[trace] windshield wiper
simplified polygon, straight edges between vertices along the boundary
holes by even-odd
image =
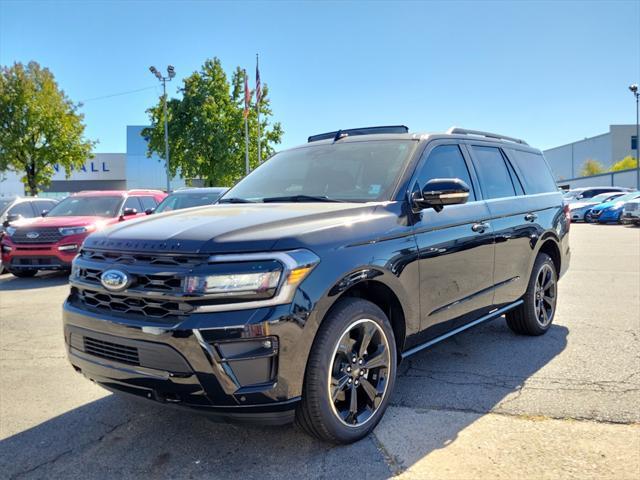
[[[330,198],[326,196],[299,195],[298,195],[294,195],[290,196],[286,196],[268,197],[262,199],[262,202],[266,203],[285,202],[339,202],[343,203],[344,201],[342,200]]]
[[[224,198],[218,201],[217,203],[221,204],[222,203],[232,203],[236,204],[243,203],[256,203],[256,201],[236,197],[233,197],[229,198]]]

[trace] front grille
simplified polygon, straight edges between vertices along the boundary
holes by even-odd
[[[625,205],[625,211],[635,211],[639,209],[640,204],[638,203],[629,203]]]
[[[130,287],[139,290],[173,293],[182,293],[182,279],[172,273],[159,273],[157,274],[132,274],[133,279]],[[79,268],[77,272],[78,278],[85,282],[97,285],[101,285],[100,277],[104,270],[100,269],[86,268]]]
[[[11,266],[32,266],[36,267],[41,266],[41,267],[54,266],[63,266],[63,265],[58,258],[50,256],[27,256],[23,257],[13,257],[11,260]]]
[[[55,243],[64,237],[60,233],[57,227],[48,227],[34,228],[24,227],[22,228],[18,228],[14,234],[11,237],[12,242],[16,244],[32,244]]]
[[[185,255],[153,255],[137,253],[126,253],[110,251],[111,252],[95,250],[83,249],[80,256],[89,260],[100,262],[107,262],[111,264],[143,265],[156,266],[160,267],[165,266],[175,266],[188,267],[198,265],[206,261],[207,257],[203,256]]]
[[[116,314],[136,315],[158,319],[163,319],[167,317],[178,317],[187,315],[192,311],[194,307],[185,302],[120,295],[85,289],[74,289],[79,301],[85,305],[92,308]]]
[[[98,357],[115,361],[122,363],[139,366],[140,364],[138,352],[138,348],[119,344],[84,336],[84,349],[85,353]]]
[[[602,210],[597,210],[595,211],[593,210],[589,213],[594,217],[598,217],[602,214]]]

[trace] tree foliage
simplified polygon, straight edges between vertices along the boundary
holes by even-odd
[[[208,186],[230,186],[245,174],[244,105],[244,71],[238,67],[234,70],[230,83],[218,58],[206,60],[200,70],[185,78],[179,90],[183,98],[173,98],[167,101],[169,141],[170,172],[174,177],[179,171],[183,178],[192,179],[197,178],[204,179]],[[260,106],[261,154],[263,161],[275,152],[274,145],[280,142],[283,131],[279,122],[271,123],[271,111],[267,85],[263,84]],[[162,97],[158,104],[147,111],[150,117],[151,126],[143,130],[142,135],[148,138],[148,156],[157,153],[161,158],[165,158],[163,103]],[[248,119],[250,146],[250,164],[252,169],[257,166],[257,150],[258,120],[252,91],[252,102]]]
[[[611,172],[629,169],[633,169],[638,167],[638,161],[634,157],[630,156],[626,156],[621,160],[613,164],[610,169]]]
[[[601,163],[596,160],[592,159],[587,159],[583,164],[581,172],[581,176],[589,176],[607,172],[605,168]]]
[[[47,69],[32,61],[26,66],[21,63],[16,63],[10,67],[0,67],[0,171],[8,170],[23,174],[22,180],[29,194],[36,195],[41,188],[49,184],[54,173],[54,165],[58,164],[69,176],[73,169],[80,168],[90,156],[94,142],[84,139],[83,115],[78,112],[79,105],[72,102],[58,86],[52,73]]]

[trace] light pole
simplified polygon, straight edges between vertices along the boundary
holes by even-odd
[[[166,187],[167,193],[170,193],[170,179],[169,156],[168,129],[167,103],[166,84],[167,81],[171,81],[175,76],[175,68],[171,64],[167,68],[167,77],[163,76],[153,65],[149,69],[163,85],[163,106],[164,126],[165,148],[166,173],[167,189]]]
[[[636,181],[637,179],[636,188],[640,191],[640,94],[638,84],[633,84],[629,86],[629,90],[632,92],[635,97],[636,101],[636,158],[637,164]]]

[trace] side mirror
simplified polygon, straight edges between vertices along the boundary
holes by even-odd
[[[49,210],[42,210],[41,215],[43,217],[45,217],[49,212]]]
[[[154,208],[149,208],[145,210],[145,214],[148,215],[153,214],[155,210]]]
[[[128,216],[136,215],[138,213],[136,208],[125,208],[122,213],[121,218]]]
[[[414,193],[413,203],[417,209],[432,208],[438,212],[442,210],[445,205],[463,204],[467,202],[469,195],[469,187],[463,180],[456,178],[446,178],[442,179],[435,179],[429,180],[422,190],[420,199],[416,197],[418,192]]]
[[[8,215],[7,215],[6,219],[3,223],[4,228],[5,227],[9,226],[10,223],[23,219],[23,216],[20,214],[10,214]]]

